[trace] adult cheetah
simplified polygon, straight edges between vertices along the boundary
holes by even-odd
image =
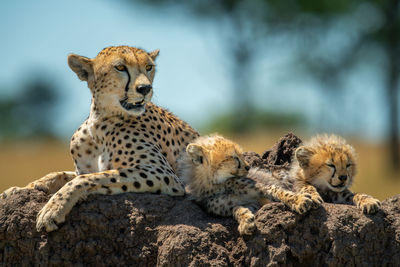
[[[75,166],[75,172],[54,172],[29,184],[26,188],[36,188],[54,194],[38,214],[36,227],[39,232],[44,228],[49,232],[58,229],[56,224],[64,221],[66,216],[77,202],[90,194],[118,194],[126,192],[145,192],[162,193],[174,196],[182,196],[185,192],[183,185],[176,175],[177,161],[189,142],[198,137],[198,133],[186,123],[167,111],[151,103],[153,91],[152,84],[155,73],[155,60],[159,53],[159,49],[149,53],[141,49],[127,46],[107,47],[92,59],[74,54],[68,55],[68,64],[82,81],[86,81],[92,93],[92,99],[89,117],[72,136],[70,150]],[[3,198],[21,188],[14,187],[7,190],[2,194]]]

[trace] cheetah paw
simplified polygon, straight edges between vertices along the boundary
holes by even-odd
[[[371,198],[364,199],[362,202],[357,204],[357,207],[367,214],[373,214],[377,212],[380,208],[381,204],[379,200],[371,197]]]
[[[18,187],[12,187],[6,190],[2,193],[0,194],[0,198],[3,199],[5,199],[15,193],[22,190],[24,188]]]
[[[313,204],[312,196],[311,195],[307,193],[303,193],[298,195],[296,200],[294,204],[293,202],[292,209],[293,210],[300,214],[303,214],[310,210],[312,208]]]
[[[43,184],[37,184],[39,183],[35,184],[34,184],[33,188],[37,190],[41,191],[47,194],[48,194],[50,190],[49,190],[48,186],[47,186]]]
[[[256,217],[252,214],[244,214],[243,217],[244,217],[240,223],[238,227],[238,232],[239,230],[240,235],[251,235],[255,229],[256,228],[254,220],[255,218]]]
[[[316,195],[311,195],[312,202],[313,202],[312,204],[312,208],[316,209],[317,208],[321,206],[324,202],[322,198],[319,194],[314,194]]]
[[[36,224],[36,228],[39,233],[42,229],[44,229],[48,232],[50,232],[58,229],[58,227],[55,223],[61,223],[65,221],[65,214],[61,205],[59,204],[53,203],[49,201],[40,211],[37,216]]]

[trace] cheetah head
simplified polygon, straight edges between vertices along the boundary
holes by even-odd
[[[127,46],[120,46],[116,47],[109,47],[102,50],[96,57],[92,59],[74,54],[68,55],[68,64],[81,80],[87,82],[92,94],[92,103],[93,107],[97,112],[109,115],[132,115],[137,116],[141,114],[145,111],[145,105],[151,100],[153,92],[152,85],[155,73],[155,60],[159,53],[159,50],[148,53],[141,49]]]
[[[192,180],[197,180],[197,182],[206,185],[220,184],[225,182],[228,179],[234,177],[241,177],[246,176],[250,168],[243,158],[241,148],[236,143],[217,135],[207,136],[198,138],[192,143],[187,146],[186,150],[187,156],[191,163],[194,170]]]
[[[295,153],[296,158],[305,175],[306,179],[319,189],[327,189],[336,192],[340,192],[351,186],[354,177],[356,173],[356,155],[353,147],[347,144],[345,140],[340,137],[333,135],[322,135],[314,137],[308,144],[298,147]]]

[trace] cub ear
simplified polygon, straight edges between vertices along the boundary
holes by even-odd
[[[308,167],[310,159],[314,154],[315,153],[313,149],[305,146],[301,146],[297,148],[295,152],[295,155],[298,161],[301,168],[305,168]]]
[[[159,54],[160,50],[158,49],[155,50],[149,53],[149,55],[153,60],[154,62],[155,60]]]
[[[200,165],[203,164],[205,154],[202,146],[192,143],[187,146],[186,151],[189,156],[194,164],[196,165]]]
[[[86,57],[77,55],[75,54],[71,54],[69,55],[68,56],[68,64],[71,69],[75,72],[80,80],[84,81],[88,81],[90,76],[93,75],[93,64],[92,60]]]

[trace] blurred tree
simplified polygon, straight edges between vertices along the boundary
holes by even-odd
[[[227,52],[232,60],[232,72],[234,107],[236,112],[234,130],[239,131],[245,129],[252,114],[251,95],[251,69],[253,62],[265,45],[265,41],[279,35],[290,35],[296,43],[298,52],[301,56],[302,62],[319,81],[323,84],[322,88],[326,88],[328,101],[333,102],[331,98],[340,94],[338,83],[342,73],[347,72],[359,62],[366,65],[371,58],[366,55],[377,46],[382,50],[387,63],[386,68],[386,92],[389,109],[388,115],[390,148],[393,169],[398,170],[400,166],[399,148],[398,101],[399,75],[399,31],[400,27],[399,14],[399,0],[281,0],[253,0],[249,1],[229,0],[124,0],[130,2],[136,1],[162,8],[177,6],[184,8],[199,18],[213,20],[220,26],[222,39]],[[336,27],[335,32],[342,34],[341,39],[347,41],[339,45],[328,38],[331,29]],[[361,13],[367,11],[365,15]]]
[[[315,20],[308,20],[304,28],[313,30],[313,38],[309,38],[302,57],[311,71],[325,86],[329,91],[339,91],[338,80],[343,73],[347,72],[358,63],[365,64],[374,64],[378,70],[382,61],[387,63],[383,65],[386,84],[384,84],[388,114],[387,121],[389,126],[388,134],[391,163],[394,170],[399,171],[400,167],[399,124],[399,116],[398,99],[400,67],[400,0],[385,0],[381,1],[373,0],[320,1],[304,0],[297,0],[301,7],[298,13],[289,7],[286,11],[283,1],[268,1],[279,6],[283,6],[287,13],[291,13],[296,20],[289,19],[285,22],[291,24],[305,14],[313,16]],[[339,29],[347,40],[338,48],[338,44],[333,45],[333,50],[329,50],[326,45],[328,29],[338,21],[347,21],[341,25],[349,27]],[[382,53],[375,53],[378,48]],[[378,54],[376,58],[369,55]],[[311,47],[313,53],[309,53]]]
[[[389,104],[390,143],[392,156],[392,164],[396,170],[400,170],[399,135],[399,118],[398,97],[400,62],[400,41],[399,37],[400,33],[400,0],[388,0],[386,1],[374,1],[375,5],[381,8],[382,11],[385,16],[385,22],[380,29],[371,36],[373,40],[377,40],[384,47],[388,61],[386,88],[387,88],[387,100]]]
[[[283,129],[287,130],[296,129],[303,129],[306,122],[305,118],[297,113],[281,112],[267,112],[263,110],[257,110],[255,109],[252,117],[248,118],[249,122],[248,121],[249,128],[245,130],[252,132],[263,131],[273,129]],[[230,113],[220,114],[212,118],[208,124],[199,131],[207,133],[211,131],[216,132],[223,134],[232,134],[232,126],[230,122],[236,120],[236,114],[233,112],[228,112]]]
[[[59,103],[59,98],[55,91],[55,87],[48,81],[43,78],[36,77],[31,80],[17,93],[11,97],[0,99],[0,137],[3,138],[40,137],[55,137],[52,121],[54,109]]]
[[[265,35],[266,31],[265,25],[258,23],[262,18],[266,9],[265,2],[261,0],[250,1],[228,0],[217,1],[209,0],[199,1],[195,0],[191,1],[177,0],[151,0],[147,1],[139,0],[143,3],[152,5],[156,7],[162,7],[167,8],[173,5],[177,5],[188,10],[195,15],[202,18],[213,20],[219,28],[219,33],[230,62],[232,87],[232,104],[234,112],[234,119],[230,128],[235,132],[242,132],[250,127],[251,120],[249,120],[255,113],[251,100],[253,95],[252,84],[253,77],[252,69],[254,61],[258,54],[257,50],[262,40],[261,35]],[[128,0],[128,2],[135,2],[135,0]],[[253,19],[258,16],[258,19]]]

